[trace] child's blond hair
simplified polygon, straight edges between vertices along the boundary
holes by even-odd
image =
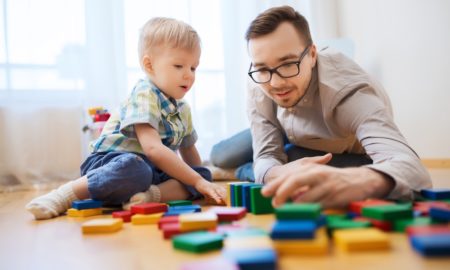
[[[163,44],[172,46],[174,48],[193,50],[200,46],[200,39],[196,31],[188,24],[171,18],[159,17],[155,17],[145,23],[141,30],[138,46],[138,55],[141,66],[144,56],[151,53],[152,49]]]

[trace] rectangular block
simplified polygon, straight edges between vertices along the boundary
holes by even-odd
[[[129,211],[116,211],[112,213],[112,217],[115,218],[120,218],[124,221],[122,222],[131,222],[131,218],[134,214]]]
[[[182,231],[208,229],[213,229],[217,226],[218,220],[218,218],[216,214],[208,212],[199,212],[201,213],[183,214],[179,216],[180,227]]]
[[[169,209],[168,208],[167,204],[161,203],[142,203],[144,204],[139,204],[131,206],[131,212],[135,214],[152,214],[156,213],[165,212]]]
[[[263,196],[262,196],[261,192],[262,186],[253,186],[250,188],[251,204],[252,213],[256,215],[259,214],[264,214],[273,213],[274,209],[271,202],[272,198],[267,198]]]
[[[390,243],[388,235],[380,230],[375,228],[360,228],[358,229],[335,230],[333,233],[333,238],[337,247],[341,250],[351,252],[358,251],[381,250],[385,250],[390,248]]]
[[[219,234],[215,233],[205,232],[192,232],[194,233],[189,233],[176,236],[172,239],[173,247],[177,249],[197,253],[201,253],[209,251],[221,249],[223,245],[223,236]]]
[[[411,237],[411,243],[414,249],[420,253],[425,256],[450,256],[450,234],[434,234],[432,235],[416,235]]]
[[[242,191],[241,193],[242,197],[241,202],[242,200],[242,207],[245,207],[247,211],[247,212],[251,212],[251,205],[250,188],[253,186],[259,186],[258,184],[252,183],[246,183],[242,185]]]
[[[347,219],[338,219],[328,222],[327,227],[327,228],[329,232],[331,232],[335,230],[344,229],[367,228],[366,227],[371,227],[371,222],[367,220],[365,221],[358,221]]]
[[[188,200],[175,200],[167,202],[167,205],[170,207],[175,206],[179,206],[192,205],[192,201]]]
[[[102,215],[102,208],[84,209],[80,210],[73,208],[71,208],[67,210],[67,215],[70,217],[86,217],[98,215]]]
[[[231,262],[230,261],[220,257],[216,257],[218,258],[206,259],[208,260],[194,261],[186,263],[185,263],[181,266],[181,270],[239,270],[237,265]]]
[[[450,189],[446,188],[436,188],[432,189],[425,189],[421,190],[421,194],[424,198],[434,200],[441,200],[450,199]]]
[[[243,253],[241,250],[227,249],[222,250],[222,256],[229,260],[237,263],[240,269],[251,270],[262,270],[260,269],[269,270],[273,270],[277,269],[277,257],[276,252],[272,249],[264,249],[246,250]]]
[[[450,226],[447,224],[443,225],[439,225],[425,226],[415,226],[409,227],[406,229],[406,233],[407,233],[409,237],[417,235],[424,235],[443,234],[450,234]]]
[[[362,216],[379,220],[386,220],[391,221],[399,219],[405,219],[412,218],[413,214],[411,205],[405,204],[407,205],[397,204],[386,204],[388,205],[383,205],[364,207],[362,210]]]
[[[429,215],[433,220],[440,221],[444,221],[449,222],[450,220],[450,206],[448,207],[431,207],[430,210]]]
[[[447,202],[443,201],[424,201],[422,202],[415,202],[413,207],[414,211],[416,211],[420,212],[420,215],[423,216],[427,216],[429,215],[429,211],[431,207],[446,207],[450,205]]]
[[[131,217],[131,223],[134,225],[156,224],[157,224],[161,218],[163,214],[164,213],[157,213],[155,214],[150,214],[146,215],[142,214],[136,214]]]
[[[388,201],[384,200],[374,199],[367,199],[369,200],[359,201],[355,201],[350,203],[349,208],[350,211],[359,215],[361,215],[362,211],[362,210],[364,207],[381,205],[393,204],[393,202]]]
[[[100,201],[89,199],[87,200],[83,200],[73,201],[72,204],[72,208],[79,210],[97,208],[101,208],[102,206],[102,202]]]
[[[430,225],[434,223],[430,217],[417,217],[415,218],[409,219],[405,219],[395,220],[394,223],[394,230],[397,232],[405,232],[406,228],[410,226],[419,226]]]
[[[123,222],[121,219],[109,218],[104,218],[102,219],[96,219],[90,220],[82,224],[82,232],[86,234],[95,233],[110,233],[118,231],[122,228]]]
[[[245,208],[243,207],[212,207],[207,211],[210,212],[215,213],[218,217],[218,221],[221,222],[225,222],[236,221],[241,219],[245,216],[247,212]]]
[[[192,205],[185,205],[173,206],[169,207],[167,212],[163,215],[166,216],[170,216],[184,214],[192,213],[201,212],[201,206],[196,204],[194,205],[190,204]]]
[[[251,250],[252,249],[271,249],[273,248],[273,244],[271,238],[266,235],[261,235],[259,236],[254,236],[242,238],[235,237],[227,238],[224,241],[224,248],[229,249]]]
[[[292,220],[305,219],[316,220],[320,216],[321,212],[321,208],[320,204],[316,203],[287,203],[275,209],[276,218],[279,220]]]
[[[324,229],[320,229],[316,231],[316,235],[313,239],[291,240],[293,239],[285,240],[274,240],[273,243],[274,247],[279,255],[307,255],[305,256],[314,255],[324,255],[328,254],[329,250],[329,244],[328,237]]]
[[[161,229],[163,225],[170,223],[179,223],[179,216],[163,216],[158,222],[158,228]]]
[[[317,227],[316,223],[314,221],[304,220],[277,220],[272,227],[270,235],[272,239],[311,239],[315,237],[315,231]]]

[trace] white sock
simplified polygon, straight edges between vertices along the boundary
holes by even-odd
[[[34,199],[27,204],[25,208],[34,215],[35,219],[39,220],[42,219],[49,219],[58,216],[64,212],[71,207],[72,202],[78,199],[73,191],[73,182],[71,181],[48,193]]]
[[[159,187],[155,185],[151,185],[149,189],[147,191],[143,192],[137,193],[131,197],[129,202],[123,204],[123,209],[128,210],[130,209],[132,205],[134,205],[149,202],[160,202],[161,198],[161,193]]]

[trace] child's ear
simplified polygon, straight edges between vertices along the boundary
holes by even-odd
[[[148,56],[144,56],[143,61],[143,66],[146,72],[150,74],[153,73],[153,68],[151,60],[152,59]]]

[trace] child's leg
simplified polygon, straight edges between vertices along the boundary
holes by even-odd
[[[65,212],[69,208],[70,208],[73,201],[77,200],[86,199],[90,196],[87,187],[87,180],[86,176],[84,176],[77,179],[78,180],[71,181],[48,193],[34,199],[26,205],[26,209],[34,215],[36,219],[47,219],[55,217]]]

